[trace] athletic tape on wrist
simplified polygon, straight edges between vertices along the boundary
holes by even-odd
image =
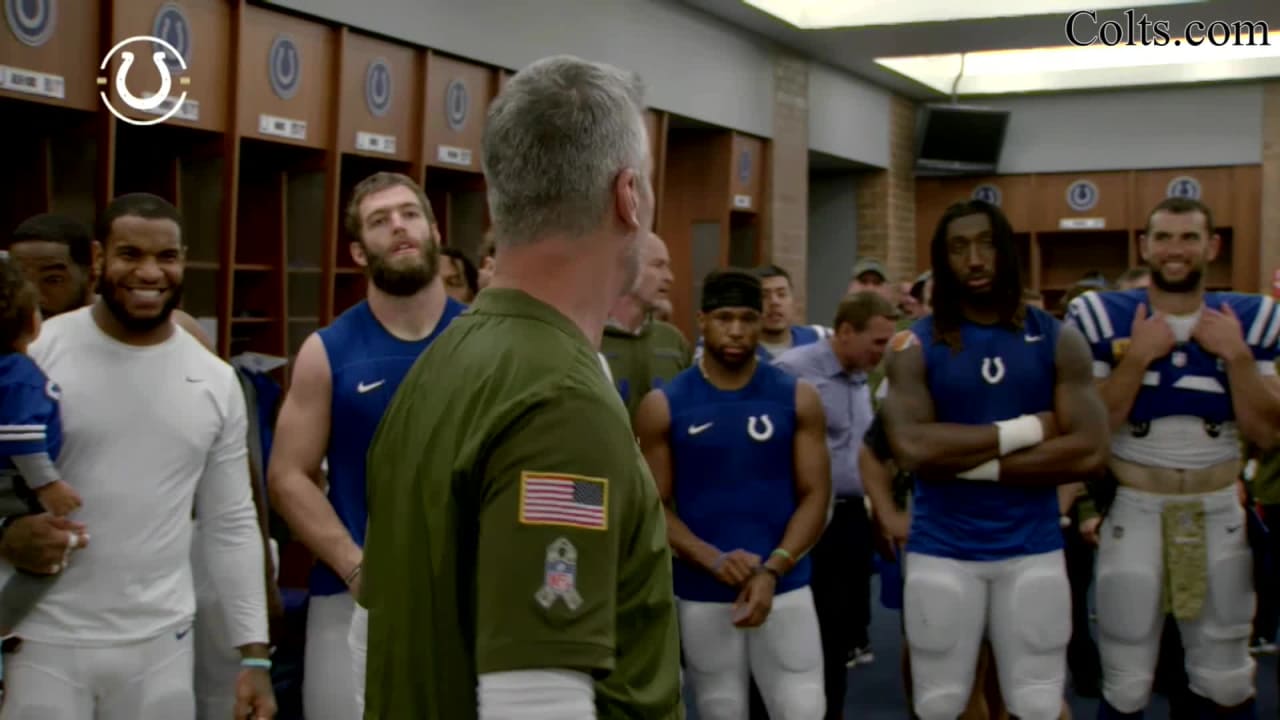
[[[993,459],[962,473],[956,476],[961,479],[985,481],[995,482],[999,480],[1000,464],[998,460]]]
[[[241,661],[241,667],[268,670],[272,669],[272,662],[270,659],[262,658],[243,658]]]
[[[999,452],[1002,457],[1017,451],[1037,445],[1044,440],[1044,426],[1036,415],[1023,415],[1015,418],[994,423],[998,429],[999,443]]]

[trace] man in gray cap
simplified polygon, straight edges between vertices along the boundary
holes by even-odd
[[[888,282],[888,274],[883,263],[872,257],[862,257],[857,259],[851,270],[849,283],[846,294],[852,294],[863,291],[871,291],[879,293],[887,299],[896,304],[896,299],[893,286]]]

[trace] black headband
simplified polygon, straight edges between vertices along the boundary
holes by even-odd
[[[759,311],[763,311],[763,294],[761,280],[753,274],[740,271],[729,270],[725,271],[713,271],[704,281],[702,290],[701,307],[703,313],[726,307],[746,307]]]

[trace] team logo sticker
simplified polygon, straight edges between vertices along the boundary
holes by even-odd
[[[1097,204],[1100,194],[1098,188],[1093,182],[1086,180],[1079,180],[1072,183],[1067,190],[1066,197],[1069,207],[1078,212],[1085,212],[1093,209]]]
[[[13,34],[21,43],[36,48],[46,43],[54,32],[56,25],[56,0],[4,0],[7,24]]]
[[[300,84],[301,70],[300,53],[293,39],[285,34],[278,34],[273,41],[268,54],[268,76],[272,90],[280,99],[289,100],[295,96]]]
[[[469,94],[465,82],[459,78],[451,81],[447,87],[445,101],[447,123],[454,132],[461,131],[465,125],[469,114]]]
[[[987,183],[978,185],[974,188],[971,194],[971,199],[981,201],[997,207],[1001,206],[1002,196],[1001,192],[997,185]]]
[[[171,73],[177,74],[185,70],[191,61],[192,44],[191,25],[181,5],[174,2],[168,2],[161,6],[157,12],[153,21],[152,36],[167,43],[177,53],[176,57],[163,43],[153,43],[153,53],[165,52],[165,61]]]
[[[377,58],[370,63],[366,73],[365,86],[365,97],[368,110],[374,117],[382,117],[386,115],[391,105],[392,87],[390,64],[384,58]]]
[[[581,605],[583,600],[576,588],[577,562],[577,551],[573,544],[564,537],[559,537],[547,547],[544,569],[544,581],[542,586],[535,594],[535,599],[543,608],[548,610],[558,601],[563,601],[566,607],[571,611],[577,610]]]
[[[1179,176],[1171,180],[1166,189],[1166,196],[1197,200],[1201,199],[1201,186],[1199,182],[1196,178],[1189,176]]]

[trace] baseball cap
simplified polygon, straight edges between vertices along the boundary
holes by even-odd
[[[882,280],[888,280],[888,275],[883,264],[874,258],[866,257],[857,260],[851,270],[850,277],[855,279],[866,273],[871,272],[879,275]]]

